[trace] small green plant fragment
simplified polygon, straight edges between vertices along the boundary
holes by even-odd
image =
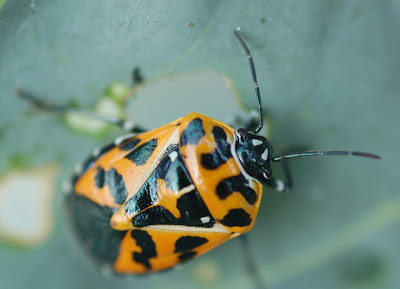
[[[96,103],[92,111],[100,115],[118,118],[125,118],[125,113],[124,109],[127,100],[132,93],[132,89],[122,83],[116,82],[107,87],[104,93]],[[96,136],[102,135],[108,132],[113,127],[105,122],[91,117],[75,111],[66,112],[65,121],[70,128],[76,132]]]
[[[29,162],[29,161],[28,157],[21,153],[17,153],[10,156],[9,155],[8,162],[11,168],[25,168]]]
[[[109,98],[114,100],[120,105],[125,104],[125,102],[129,97],[131,94],[131,89],[122,83],[117,82],[112,84],[107,87],[103,96],[105,98]]]
[[[1,10],[3,6],[6,2],[8,0],[0,0],[0,10]]]

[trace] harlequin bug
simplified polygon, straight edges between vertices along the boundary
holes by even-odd
[[[65,204],[69,219],[80,243],[89,256],[99,265],[120,274],[139,274],[165,270],[206,252],[226,241],[242,235],[253,228],[261,201],[263,188],[262,183],[279,191],[288,191],[293,184],[287,166],[285,166],[286,181],[272,178],[272,164],[290,158],[305,156],[336,155],[351,155],[379,159],[378,155],[362,152],[336,151],[311,151],[273,157],[271,144],[266,138],[256,134],[263,128],[263,117],[260,90],[258,86],[254,61],[247,46],[238,32],[233,32],[247,56],[258,102],[258,112],[245,128],[234,129],[227,124],[198,113],[191,113],[157,129],[147,132],[136,126],[128,127],[133,134],[121,137],[97,151],[80,166],[65,197]],[[24,91],[19,91],[19,95],[38,108],[58,112],[66,112],[73,108],[49,104]],[[129,123],[123,120],[107,118],[90,113],[90,115],[127,129]]]

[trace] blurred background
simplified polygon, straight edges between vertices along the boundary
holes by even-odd
[[[290,161],[294,177],[294,188],[290,193],[280,194],[265,188],[257,223],[249,236],[259,270],[270,288],[333,288],[400,288],[400,230],[399,159],[400,57],[400,0],[350,0],[258,0],[248,1],[184,0],[168,1],[118,0],[52,1],[0,0],[0,288],[175,288],[253,288],[245,271],[239,241],[233,240],[175,270],[146,277],[117,278],[103,275],[89,266],[67,227],[62,204],[62,182],[70,176],[75,164],[83,160],[95,148],[121,134],[121,130],[71,114],[60,116],[37,112],[15,96],[16,89],[23,88],[54,103],[71,104],[106,114],[133,119],[150,130],[195,110],[225,122],[232,122],[236,116],[243,116],[257,104],[246,57],[231,32],[239,27],[255,59],[267,125],[264,134],[269,137],[276,155],[296,146],[309,149],[344,149],[370,151],[382,155],[381,161],[348,157],[304,158]],[[275,165],[274,174],[281,175],[280,165]]]

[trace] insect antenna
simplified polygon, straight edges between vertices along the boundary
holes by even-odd
[[[294,153],[281,156],[277,156],[272,158],[272,162],[276,162],[291,158],[301,157],[308,156],[348,156],[352,155],[353,156],[364,157],[374,159],[382,159],[379,155],[367,152],[353,151],[349,151],[336,150],[332,151],[309,151],[297,153]]]
[[[248,60],[252,77],[256,96],[257,96],[258,103],[259,123],[257,127],[252,131],[256,134],[257,133],[262,129],[263,125],[263,111],[262,107],[260,89],[258,85],[256,71],[254,61],[249,49],[241,36],[238,31],[233,31],[234,35],[235,35],[244,51],[248,57]]]

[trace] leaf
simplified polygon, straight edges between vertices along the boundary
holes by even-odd
[[[370,151],[383,155],[380,161],[358,158],[306,158],[290,161],[296,187],[288,194],[278,194],[265,189],[257,223],[249,237],[263,278],[273,288],[397,288],[400,281],[398,273],[399,205],[398,153],[396,144],[400,143],[398,110],[400,106],[399,57],[400,40],[398,34],[400,7],[397,2],[365,0],[344,1],[312,0],[256,0],[250,1],[194,0],[157,1],[153,0],[73,1],[48,0],[34,1],[0,1],[0,88],[0,145],[1,149],[0,170],[4,173],[10,169],[16,156],[24,156],[24,165],[35,166],[56,161],[63,167],[60,180],[68,176],[75,163],[85,158],[93,148],[121,132],[115,129],[106,136],[96,138],[72,132],[59,116],[38,113],[14,97],[17,88],[23,88],[58,104],[73,103],[81,107],[92,108],[108,87],[116,82],[132,88],[131,72],[139,67],[144,82],[134,87],[134,96],[128,100],[126,114],[151,129],[193,110],[210,114],[224,121],[231,115],[240,113],[235,96],[248,111],[257,105],[246,57],[232,33],[238,26],[254,58],[272,144],[276,155],[298,145],[318,149],[344,149]],[[65,225],[60,203],[56,203],[57,224],[53,239],[36,250],[23,252],[0,245],[0,280],[10,288],[80,288],[85,287],[118,288],[253,288],[243,268],[238,244],[233,241],[183,266],[180,270],[145,279],[106,279],[87,268]],[[204,259],[214,263],[220,273],[215,283],[202,283],[196,275]],[[280,176],[281,166],[275,165],[273,174]]]

